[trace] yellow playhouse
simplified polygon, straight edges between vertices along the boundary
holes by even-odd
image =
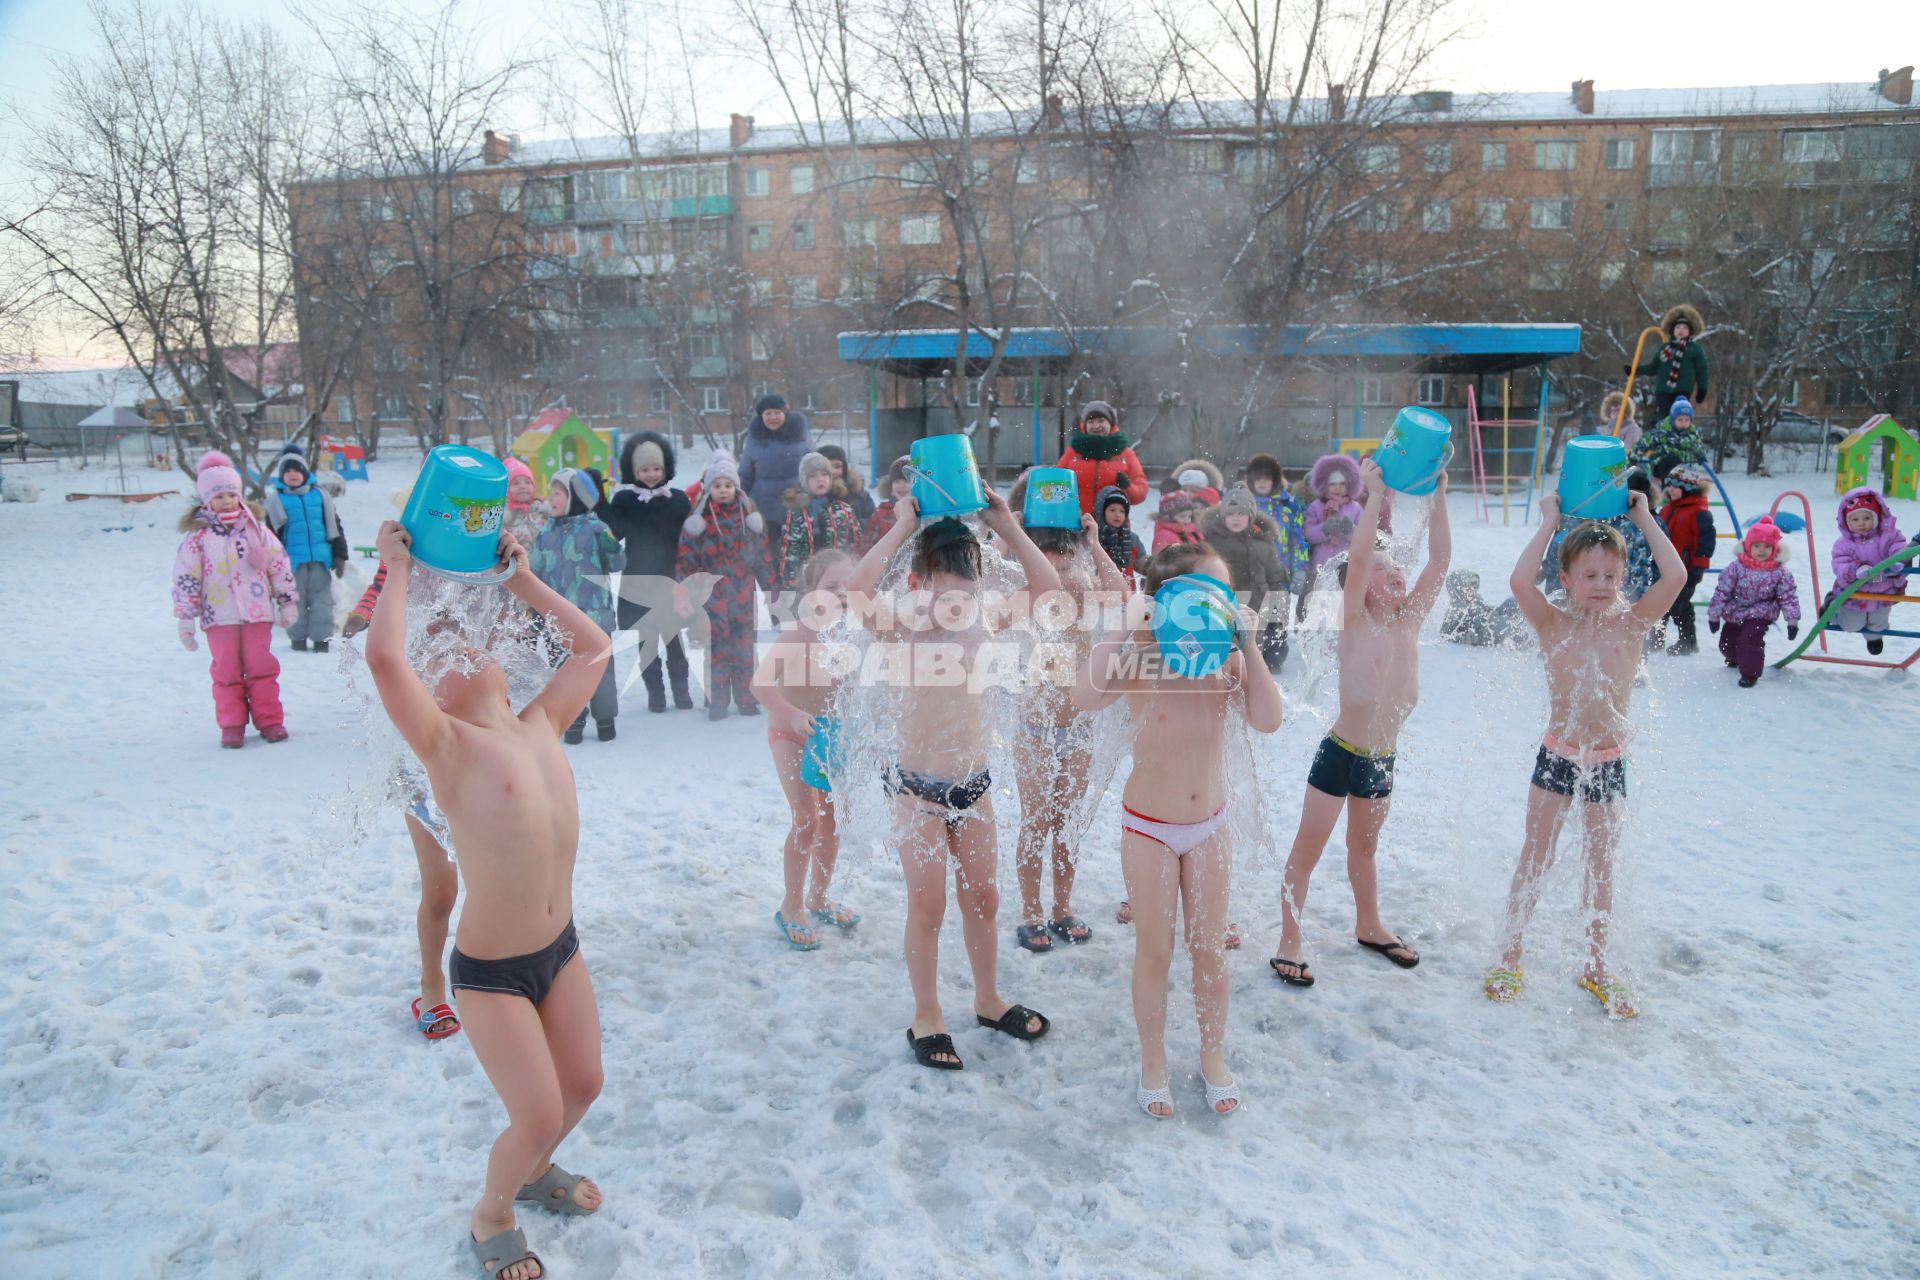
[[[1889,498],[1912,499],[1920,495],[1920,443],[1889,415],[1881,414],[1871,419],[1846,437],[1838,447],[1836,466],[1836,492],[1844,493],[1854,488],[1870,485],[1875,453],[1881,453],[1882,491]]]
[[[611,469],[618,445],[618,432],[589,428],[575,413],[557,408],[541,413],[511,445],[510,453],[524,462],[532,471],[539,491],[543,496],[553,475],[563,468],[595,467],[609,482],[618,482]]]

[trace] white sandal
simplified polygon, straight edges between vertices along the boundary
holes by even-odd
[[[1232,1115],[1240,1109],[1241,1096],[1236,1081],[1223,1086],[1216,1086],[1208,1081],[1202,1069],[1201,1075],[1209,1109],[1219,1116]],[[1219,1103],[1230,1101],[1236,1104],[1224,1114],[1218,1110]]]
[[[1172,1096],[1169,1086],[1149,1090],[1141,1080],[1137,1085],[1137,1101],[1142,1110],[1155,1120],[1171,1120],[1174,1109]],[[1162,1115],[1149,1109],[1156,1103],[1168,1106],[1168,1114]]]

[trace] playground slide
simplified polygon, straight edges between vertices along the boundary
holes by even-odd
[[[1862,593],[1864,584],[1920,556],[1920,545],[1910,544],[1873,567],[1867,575],[1835,594],[1795,649],[1772,666],[1778,670],[1800,658],[1829,628],[1845,603],[1855,595]],[[1816,656],[1807,660],[1900,669],[1905,669],[1920,657],[1920,647],[1903,662]],[[1920,631],[1889,629],[1872,635],[1920,640]],[[1916,602],[1920,600],[1910,595],[1895,597],[1866,593],[1870,598]],[[1910,565],[1903,571],[1910,575],[1920,571]]]

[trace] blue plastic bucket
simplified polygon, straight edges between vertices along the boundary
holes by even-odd
[[[912,493],[919,517],[924,522],[981,511],[988,505],[969,439],[964,434],[952,433],[923,438],[913,442],[909,453]]]
[[[1588,520],[1606,520],[1625,515],[1629,508],[1627,450],[1624,442],[1613,436],[1590,434],[1573,437],[1565,446],[1558,485],[1562,514]]]
[[[843,770],[843,753],[839,737],[839,722],[834,716],[819,716],[814,719],[814,728],[803,750],[802,763],[802,780],[807,786],[829,793],[833,788],[832,777]]]
[[[429,451],[399,520],[411,536],[411,558],[433,572],[460,581],[481,584],[504,581],[512,571],[499,569],[499,542],[506,509],[508,474],[503,462],[489,454],[466,446],[442,445]]]
[[[1167,674],[1192,678],[1208,677],[1220,670],[1235,647],[1236,609],[1231,587],[1210,575],[1191,573],[1167,580],[1155,596],[1152,627]]]
[[[1374,456],[1382,472],[1383,483],[1392,490],[1412,497],[1433,493],[1452,456],[1451,423],[1446,417],[1430,409],[1412,406],[1401,409]]]
[[[1021,524],[1028,528],[1080,529],[1082,520],[1076,473],[1069,468],[1047,466],[1032,468],[1027,474]]]

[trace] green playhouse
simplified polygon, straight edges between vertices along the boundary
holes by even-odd
[[[1881,414],[1871,419],[1846,437],[1838,447],[1836,466],[1836,493],[1844,493],[1854,488],[1871,485],[1875,453],[1881,454],[1882,491],[1888,498],[1913,499],[1920,494],[1920,443],[1889,415]]]
[[[599,470],[602,476],[613,478],[612,465],[618,444],[618,433],[609,430],[589,428],[575,412],[555,408],[541,413],[511,445],[510,454],[524,462],[533,473],[539,492],[543,496],[553,476],[562,469],[591,467]]]

